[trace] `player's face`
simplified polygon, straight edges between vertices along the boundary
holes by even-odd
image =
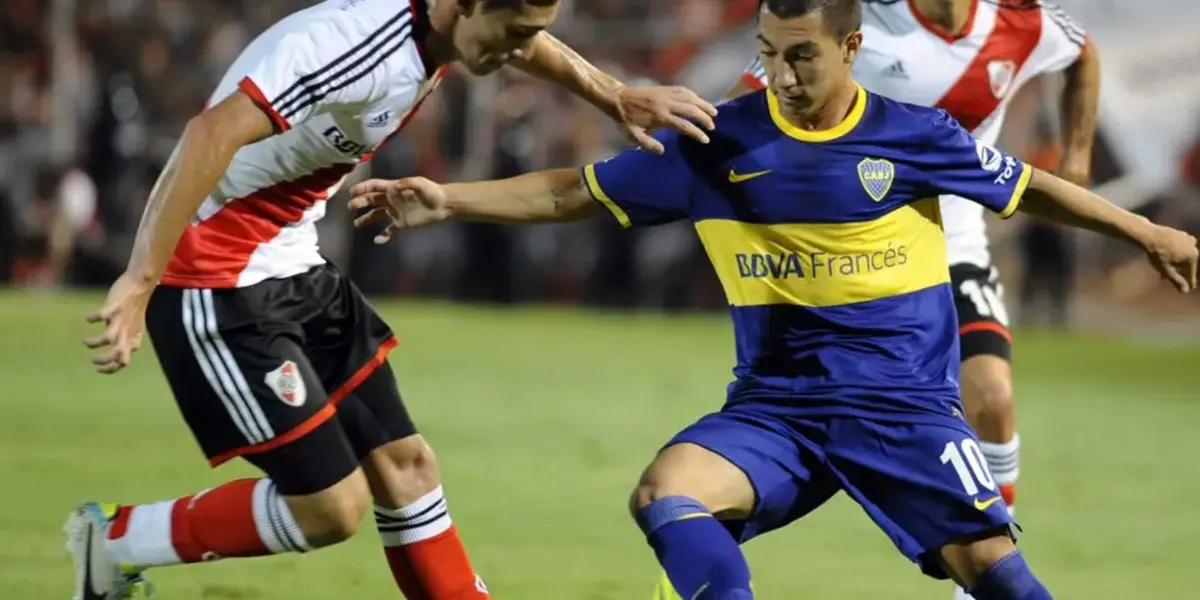
[[[844,37],[833,34],[819,11],[805,16],[782,19],[765,10],[760,16],[759,50],[767,74],[769,86],[785,107],[798,114],[804,114],[825,104],[832,94],[848,83],[853,60],[861,43],[861,33],[857,31]]]
[[[476,0],[459,0],[461,13],[452,38],[460,60],[473,74],[484,75],[495,71],[506,64],[515,54],[528,47],[534,37],[553,23],[559,5],[544,7],[529,6],[523,2],[520,9],[489,9],[483,2]]]

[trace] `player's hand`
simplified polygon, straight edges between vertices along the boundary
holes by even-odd
[[[128,273],[121,276],[112,286],[103,307],[85,317],[88,323],[103,323],[105,328],[102,334],[84,339],[84,344],[91,349],[102,350],[91,359],[97,371],[108,374],[117,372],[129,364],[132,355],[141,345],[145,323],[145,313],[154,285],[143,278]]]
[[[648,131],[665,127],[674,129],[702,143],[708,143],[709,139],[704,130],[714,130],[714,118],[717,114],[716,108],[687,88],[676,86],[655,86],[637,87],[625,86],[619,94],[619,119],[626,137],[645,150],[657,154],[665,152],[662,144],[649,135]]]
[[[1168,227],[1156,225],[1144,245],[1149,261],[1162,276],[1167,279],[1180,291],[1186,293],[1196,289],[1197,285],[1197,264],[1200,259],[1200,251],[1197,247],[1197,239],[1188,233]]]
[[[451,216],[446,204],[446,195],[442,186],[424,177],[412,177],[396,180],[373,179],[357,184],[351,191],[350,209],[357,211],[366,211],[355,219],[355,226],[361,228],[385,221],[389,223],[385,229],[373,239],[378,245],[388,242],[397,231],[425,226],[447,220]]]

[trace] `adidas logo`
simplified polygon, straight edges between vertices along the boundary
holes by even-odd
[[[376,128],[386,126],[391,122],[392,112],[390,111],[385,111],[371,118],[367,123],[367,127]]]
[[[884,76],[901,78],[903,79],[907,79],[908,75],[901,61],[897,60],[883,71]]]

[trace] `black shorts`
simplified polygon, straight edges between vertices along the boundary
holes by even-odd
[[[362,457],[377,447],[416,433],[386,362],[388,352],[396,345],[396,338],[355,286],[332,265],[322,265],[290,278],[269,280],[241,289],[190,289],[162,286],[155,291],[147,309],[147,329],[165,375],[185,419],[211,465],[215,466],[241,455],[265,470],[285,491],[311,493],[333,484],[353,471]]]
[[[985,268],[972,264],[962,263],[949,266],[959,324],[961,361],[965,361],[974,356],[989,355],[1011,361],[1012,342],[1007,311],[1003,301],[1003,293],[995,267]]]

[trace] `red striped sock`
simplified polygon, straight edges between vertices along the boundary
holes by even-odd
[[[409,506],[395,510],[376,506],[375,516],[388,562],[398,587],[408,600],[487,600],[489,596],[484,582],[475,572],[449,515],[442,489],[439,487]]]
[[[1016,490],[1016,482],[1005,484],[999,486],[1000,493],[1011,514],[1015,508]]]
[[[194,495],[152,504],[120,507],[109,528],[107,547],[120,562],[140,567],[200,562],[225,558],[261,556],[291,551],[306,551],[308,547],[302,534],[272,482],[267,479],[242,479]]]

